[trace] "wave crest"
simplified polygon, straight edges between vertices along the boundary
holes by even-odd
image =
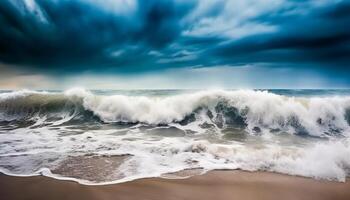
[[[164,97],[150,96],[137,96],[115,95],[108,96],[96,95],[91,92],[81,89],[74,89],[61,93],[33,92],[27,91],[0,94],[0,117],[2,121],[8,121],[38,117],[43,117],[52,121],[57,120],[68,119],[64,122],[80,119],[85,120],[94,120],[109,123],[119,122],[128,123],[140,123],[152,125],[171,125],[189,128],[194,125],[198,128],[205,129],[213,128],[218,129],[232,128],[245,129],[250,133],[279,132],[285,132],[299,134],[308,134],[316,136],[345,134],[349,132],[350,116],[350,96],[334,97],[289,97],[264,91],[243,90],[231,91],[218,90],[214,91],[201,91],[188,94],[182,94]]]

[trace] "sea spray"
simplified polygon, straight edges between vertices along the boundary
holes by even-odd
[[[331,180],[344,181],[349,174],[350,162],[349,128],[350,95],[345,94],[337,95],[333,90],[330,96],[326,90],[320,95],[295,95],[296,91],[284,91],[280,93],[274,91],[254,90],[224,90],[184,92],[159,91],[155,92],[142,91],[133,96],[133,93],[89,91],[82,89],[73,89],[63,92],[14,91],[0,94],[0,168],[6,173],[20,175],[36,174],[43,169],[51,176],[72,179],[88,184],[97,184],[126,181],[139,178],[161,176],[165,174],[187,169],[201,169],[205,171],[216,169],[242,169],[252,171],[263,170]],[[98,162],[115,162],[115,156],[123,156],[123,161],[112,165],[116,169],[104,168]],[[94,176],[94,170],[106,175],[106,180]],[[64,172],[63,164],[73,166],[70,173]],[[80,174],[88,174],[93,177],[80,176]]]

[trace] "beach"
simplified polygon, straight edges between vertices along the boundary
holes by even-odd
[[[41,176],[25,177],[16,177],[0,174],[0,195],[2,199],[11,200],[39,200],[43,199],[58,200],[74,200],[78,199],[91,200],[103,200],[116,199],[121,200],[125,199],[130,200],[136,199],[161,200],[199,199],[204,200],[238,199],[242,200],[259,199],[286,199],[301,199],[305,200],[309,199],[326,200],[345,200],[350,199],[350,182],[339,182],[323,181],[312,179],[266,172],[249,172],[237,170],[217,170],[201,175],[195,176],[185,179],[173,179],[151,178],[143,179],[117,184],[104,185],[94,186],[84,185],[71,181],[63,181]]]
[[[350,29],[346,28],[350,22],[350,0],[299,1],[295,0],[157,0],[153,1],[141,0],[0,0],[0,200],[350,200]]]

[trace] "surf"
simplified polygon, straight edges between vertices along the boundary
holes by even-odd
[[[181,170],[194,171],[198,174],[217,169],[240,169],[250,171],[269,171],[335,181],[345,181],[350,173],[350,142],[349,138],[350,95],[335,91],[253,90],[161,91],[91,91],[83,89],[71,89],[66,91],[9,91],[0,93],[0,171],[6,174],[20,176],[43,175],[66,180],[73,180],[83,184],[95,185],[117,183],[148,177],[166,177],[181,178]]]
[[[92,121],[104,123],[138,123],[152,126],[163,125],[175,125],[179,127],[189,127],[194,125],[198,129],[212,128],[223,129],[232,128],[243,129],[252,134],[261,134],[265,132],[287,132],[293,134],[321,136],[346,135],[349,129],[350,119],[350,96],[318,97],[290,97],[276,94],[266,91],[242,90],[232,91],[217,90],[213,91],[199,91],[194,93],[165,96],[139,96],[117,95],[96,95],[89,91],[82,89],[72,89],[64,92],[58,93],[23,91],[0,94],[0,121],[36,121],[40,119],[47,122],[61,121],[65,123],[72,122]]]

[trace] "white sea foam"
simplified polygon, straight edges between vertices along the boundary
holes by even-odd
[[[201,168],[205,171],[217,169],[240,169],[252,171],[263,170],[330,180],[344,181],[349,174],[350,164],[350,154],[349,125],[346,117],[350,104],[350,96],[316,97],[288,97],[264,91],[249,91],[245,90],[231,91],[216,90],[166,96],[137,96],[117,95],[103,96],[81,89],[75,89],[64,92],[64,97],[75,102],[81,102],[85,109],[92,112],[105,122],[142,122],[135,125],[122,126],[111,124],[100,124],[96,127],[90,127],[88,123],[81,125],[80,123],[66,124],[78,114],[59,112],[62,116],[52,123],[47,123],[47,116],[37,116],[36,123],[26,126],[5,125],[0,127],[0,168],[3,172],[13,175],[35,175],[40,174],[61,179],[77,181],[84,184],[100,184],[117,183],[145,177],[158,177],[164,174],[192,168]],[[96,182],[54,174],[50,172],[69,156],[92,155],[131,155],[114,172],[121,178],[114,181]],[[228,135],[239,139],[227,139],[225,129],[215,123],[219,115],[225,115],[224,111],[215,108],[219,103],[225,103],[224,109],[236,108],[246,124],[244,133],[234,128]],[[302,137],[294,134],[300,126],[313,136],[327,136],[327,138]],[[16,98],[17,93],[0,94],[0,99]],[[184,123],[178,123],[195,112],[194,120]],[[261,133],[255,134],[255,127],[260,127]],[[214,125],[209,128],[202,125],[206,123]],[[271,132],[272,129],[280,129],[278,133]],[[209,116],[208,111],[212,112],[213,117]],[[21,93],[20,97],[26,97]]]
[[[220,102],[225,102],[230,106],[237,108],[242,116],[244,115],[248,130],[252,131],[255,127],[275,129],[279,129],[286,132],[296,132],[294,129],[298,126],[304,128],[309,134],[318,136],[324,133],[337,132],[347,132],[349,125],[345,117],[346,111],[350,109],[350,97],[324,97],[302,98],[289,97],[278,95],[264,91],[241,90],[237,91],[205,91],[188,94],[177,95],[168,97],[155,97],[115,95],[111,96],[96,96],[84,90],[79,89],[66,92],[69,96],[79,96],[83,98],[83,104],[86,109],[91,111],[105,122],[141,122],[151,124],[168,124],[174,122],[183,120],[186,116],[192,113],[199,108],[207,108],[215,114],[215,106]]]
[[[78,181],[84,184],[103,184],[123,182],[135,179],[149,177],[158,177],[164,174],[192,168],[202,168],[206,171],[217,169],[241,169],[251,171],[261,170],[331,180],[344,181],[349,173],[350,163],[350,141],[346,139],[337,141],[328,141],[312,143],[305,146],[283,145],[276,143],[264,143],[255,145],[236,142],[231,142],[227,144],[212,143],[205,140],[199,140],[187,138],[164,138],[157,140],[149,138],[144,133],[133,133],[117,136],[102,131],[88,132],[83,134],[62,137],[46,130],[36,136],[27,132],[9,139],[15,145],[14,149],[1,149],[0,165],[11,165],[12,174],[25,175],[37,174],[43,168],[49,168],[54,169],[57,164],[68,155],[81,155],[82,152],[100,155],[123,155],[128,154],[133,155],[115,171],[124,178],[110,182],[94,182],[83,180]],[[49,176],[56,177],[53,173]],[[46,160],[52,160],[51,164]]]
[[[22,90],[14,91],[2,93],[0,93],[0,101],[9,100],[18,98],[27,96],[31,94],[49,94],[49,93],[44,91],[40,92],[31,90],[24,89]]]

